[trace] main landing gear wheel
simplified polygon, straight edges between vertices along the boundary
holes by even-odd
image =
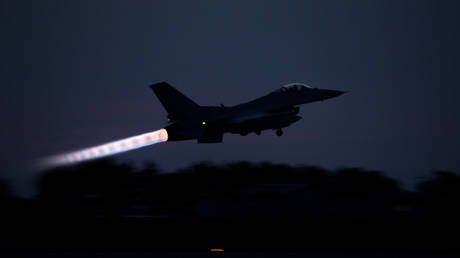
[[[255,131],[256,135],[261,135],[261,131]]]
[[[276,135],[278,136],[282,136],[283,134],[283,133],[282,129],[278,129],[277,131],[276,129]]]

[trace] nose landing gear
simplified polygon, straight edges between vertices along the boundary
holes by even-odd
[[[283,134],[283,133],[282,129],[277,129],[276,132],[277,137],[278,136],[282,136]]]

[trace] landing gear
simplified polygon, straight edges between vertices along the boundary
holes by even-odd
[[[283,134],[283,133],[282,129],[277,129],[276,132],[277,137],[278,136],[282,136]]]
[[[256,135],[261,135],[261,131],[255,131]]]
[[[248,132],[243,132],[241,133],[240,134],[240,135],[245,136],[249,135],[248,134]]]

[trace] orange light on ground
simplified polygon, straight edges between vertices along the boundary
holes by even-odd
[[[224,249],[210,249],[211,252],[224,252]]]
[[[92,147],[68,153],[49,157],[40,162],[41,167],[49,167],[73,164],[78,162],[91,160],[109,156],[120,153],[136,149],[158,143],[164,142],[168,140],[168,133],[164,128],[159,130],[155,131],[107,143]]]

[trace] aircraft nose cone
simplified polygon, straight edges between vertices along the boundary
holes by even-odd
[[[337,97],[347,92],[343,91],[335,90],[325,90],[325,92],[323,94],[323,99],[327,99]]]
[[[339,96],[347,92],[336,90],[331,90],[330,93],[329,92],[331,98]]]

